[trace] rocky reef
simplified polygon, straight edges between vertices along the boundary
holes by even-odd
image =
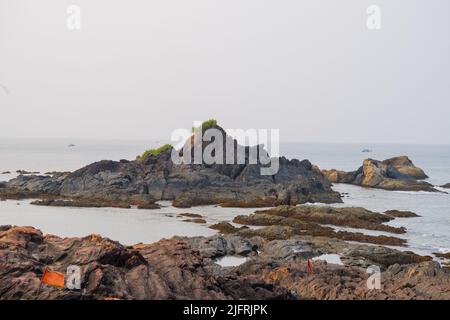
[[[124,246],[119,243],[97,235],[92,235],[82,238],[61,238],[43,233],[31,227],[0,226],[0,299],[225,299],[450,299],[450,273],[440,267],[438,263],[412,253],[372,245],[350,244],[342,240],[323,237],[296,236],[287,240],[269,240],[258,237],[245,238],[238,235],[216,235],[211,237],[175,238],[164,240],[151,244],[138,244],[131,246]],[[57,288],[40,282],[44,269],[64,273],[71,264],[81,267],[81,290]],[[374,289],[367,286],[368,274],[366,267],[375,264],[380,267],[380,289]],[[245,262],[239,265],[224,267],[216,263],[218,258],[237,255],[245,258]],[[320,259],[320,255],[331,253],[338,254],[342,263],[333,264]],[[306,259],[313,259],[313,274],[308,268]]]
[[[44,200],[34,204],[50,205],[103,206],[114,206],[125,207],[135,205],[151,208],[156,200],[171,200],[176,207],[188,207],[198,205],[219,204],[230,207],[265,207],[283,204],[299,204],[309,202],[321,202],[328,203],[341,202],[340,194],[331,190],[331,184],[318,168],[306,160],[289,160],[284,157],[277,158],[280,169],[272,175],[262,175],[261,170],[266,167],[258,158],[256,163],[250,162],[250,156],[254,151],[269,156],[262,146],[246,147],[238,145],[237,141],[228,136],[222,128],[215,124],[214,129],[222,133],[226,143],[230,142],[234,151],[244,150],[244,156],[241,162],[236,161],[231,164],[227,162],[208,164],[204,161],[200,163],[191,163],[175,164],[172,159],[172,148],[157,154],[149,153],[145,156],[133,161],[124,160],[118,161],[103,160],[89,165],[73,172],[49,176],[29,175],[22,175],[5,183],[0,184],[0,198],[6,199],[35,198]],[[186,142],[188,148],[194,149],[199,146],[203,151],[213,142],[205,142],[201,138],[207,131],[194,132],[190,140]],[[184,148],[177,153],[183,155]],[[57,200],[72,200],[63,202]],[[237,152],[232,153],[237,157]],[[224,153],[224,159],[228,154]]]
[[[406,232],[405,227],[394,227],[384,224],[395,218],[386,215],[370,211],[363,208],[352,207],[344,208],[337,208],[322,206],[311,206],[280,206],[272,209],[257,211],[253,214],[249,215],[239,215],[234,218],[233,222],[244,226],[239,228],[225,222],[210,227],[226,234],[236,234],[245,237],[250,237],[257,236],[269,240],[286,240],[296,236],[328,237],[329,238],[383,245],[400,246],[406,245],[406,240],[398,237],[384,234],[376,235],[369,235],[362,232],[355,232],[354,229],[380,231],[384,233],[401,234]],[[245,226],[257,226],[262,228],[246,228]]]
[[[418,181],[428,178],[422,169],[415,166],[407,156],[401,156],[382,161],[371,159],[364,160],[363,164],[358,170],[350,172],[341,171],[334,169],[322,171],[329,180],[334,183],[344,183],[357,185],[361,186],[388,190],[407,191],[421,191],[438,192],[431,184],[424,181]]]

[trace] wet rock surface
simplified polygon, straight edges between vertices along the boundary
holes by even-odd
[[[344,183],[357,185],[361,186],[388,190],[407,191],[423,191],[438,192],[430,183],[423,181],[418,181],[428,178],[422,169],[415,166],[409,158],[405,156],[401,156],[382,161],[371,159],[364,160],[363,164],[358,170],[350,172],[341,171],[333,169],[322,171],[332,183]]]
[[[92,235],[82,238],[61,238],[43,233],[31,227],[0,226],[0,299],[7,299],[450,299],[450,273],[440,267],[438,263],[424,259],[411,253],[405,253],[392,249],[375,246],[347,244],[343,240],[320,237],[297,237],[284,241],[277,240],[269,241],[259,237],[245,238],[235,235],[187,238],[176,237],[151,244],[137,244],[133,246],[124,246],[119,243],[97,235]],[[44,284],[40,285],[40,278],[45,268],[64,273],[69,265],[81,266],[81,290],[60,289]],[[364,266],[376,262],[382,266],[380,290],[370,290],[367,284],[368,274]],[[318,260],[313,261],[314,274],[309,273],[307,259],[325,253],[338,252],[345,265],[336,265]],[[222,267],[214,262],[219,258],[230,255],[238,255],[247,257],[243,264],[233,267]]]

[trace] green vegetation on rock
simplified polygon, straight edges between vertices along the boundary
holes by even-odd
[[[192,128],[192,132],[194,132],[198,131],[202,129],[203,130],[207,130],[211,128],[213,128],[217,126],[217,120],[213,119],[209,119],[209,120],[203,122],[200,126]]]
[[[166,144],[156,149],[151,149],[147,150],[141,155],[137,156],[137,160],[142,160],[146,159],[149,155],[156,156],[171,149],[173,146],[170,144]]]

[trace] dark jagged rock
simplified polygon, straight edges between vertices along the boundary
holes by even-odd
[[[272,176],[261,175],[261,169],[267,167],[258,160],[257,164],[250,163],[249,156],[254,148],[265,154],[263,146],[251,147],[239,146],[236,141],[232,140],[235,151],[242,147],[245,151],[244,164],[174,164],[171,157],[172,150],[168,150],[157,155],[149,155],[145,158],[134,161],[111,161],[105,160],[94,163],[68,174],[48,176],[20,176],[8,182],[4,188],[0,189],[0,197],[42,197],[55,196],[80,199],[84,198],[123,202],[140,201],[151,203],[160,200],[172,200],[174,205],[180,207],[188,207],[197,205],[220,204],[224,206],[261,207],[283,204],[299,204],[309,202],[323,202],[328,203],[341,202],[339,193],[332,191],[330,181],[314,166],[309,161],[289,160],[283,157],[279,158],[279,171]],[[196,148],[199,133],[195,133],[186,145],[192,149]],[[230,139],[220,127],[215,127],[225,134],[224,139]],[[209,144],[203,141],[201,148],[205,149]]]
[[[443,188],[450,189],[450,183],[448,183],[441,186]]]
[[[333,169],[322,171],[332,183],[343,183],[359,185],[365,187],[377,188],[386,190],[409,191],[421,191],[438,192],[432,185],[423,181],[417,181],[428,178],[421,168],[415,167],[410,159],[406,156],[402,156],[381,161],[370,159],[364,160],[363,164],[358,170],[350,172],[341,171]]]

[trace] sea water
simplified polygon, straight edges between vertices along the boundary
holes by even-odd
[[[174,236],[208,236],[217,233],[207,226],[220,221],[231,221],[236,215],[253,213],[254,209],[222,208],[215,206],[204,206],[186,209],[173,208],[169,202],[162,202],[162,209],[150,210],[103,208],[63,208],[31,206],[29,200],[17,201],[9,200],[0,202],[0,224],[27,225],[39,228],[48,233],[60,236],[83,236],[93,233],[99,234],[127,244],[142,242],[147,243]],[[108,159],[114,160],[133,159],[144,150],[164,143],[167,141],[137,141],[111,140],[107,141],[67,139],[38,140],[0,139],[0,181],[10,179],[16,176],[15,170],[38,171],[42,173],[53,171],[72,171],[96,161]],[[337,184],[332,187],[337,191],[345,193],[344,202],[335,206],[359,206],[379,212],[393,209],[414,211],[422,217],[416,218],[397,218],[388,224],[395,226],[405,226],[408,231],[405,235],[398,235],[408,240],[408,249],[422,254],[450,251],[450,195],[445,193],[413,192],[402,192],[371,189],[351,185]],[[428,182],[438,185],[450,182],[450,145],[393,145],[286,143],[280,146],[281,154],[289,158],[308,159],[322,169],[356,170],[365,158],[383,159],[401,155],[408,155],[416,165],[424,169],[429,176]],[[206,224],[185,223],[179,213],[198,213],[205,217]],[[371,149],[371,153],[363,153],[362,149]],[[1,175],[5,170],[13,173]]]

